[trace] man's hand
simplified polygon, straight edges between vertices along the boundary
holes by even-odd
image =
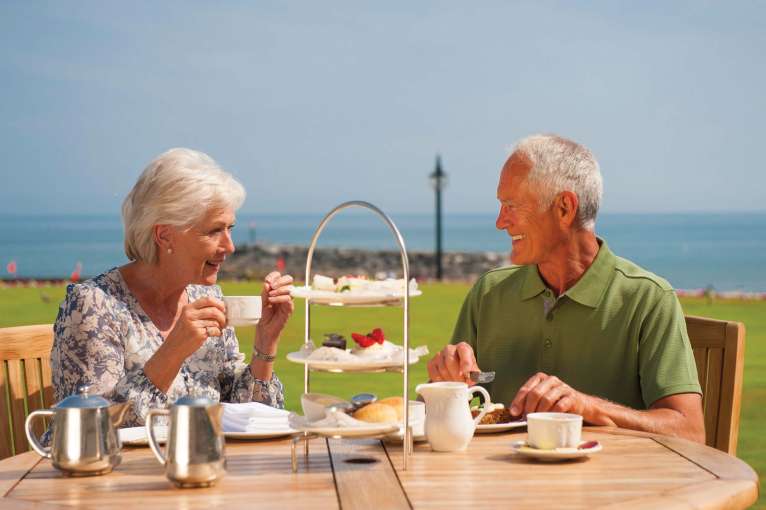
[[[470,379],[470,371],[480,371],[472,348],[467,342],[462,342],[456,345],[448,345],[432,358],[428,363],[428,370],[429,378],[432,382],[445,381],[465,382],[470,386],[475,385]]]
[[[539,372],[527,380],[517,393],[512,402],[510,411],[513,416],[518,416],[536,412],[566,412],[581,415],[586,422],[597,425],[614,425],[613,421],[598,413],[593,397],[578,391],[561,381],[558,377]]]

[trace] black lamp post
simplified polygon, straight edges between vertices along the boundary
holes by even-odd
[[[435,255],[436,267],[436,276],[437,280],[441,280],[443,275],[442,260],[442,230],[441,219],[442,215],[441,198],[442,190],[446,187],[448,179],[446,174],[442,170],[440,155],[437,154],[435,171],[429,177],[435,193],[436,223],[436,251]]]

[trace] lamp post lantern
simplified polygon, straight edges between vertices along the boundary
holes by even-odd
[[[446,187],[448,179],[446,173],[442,172],[441,157],[437,153],[436,162],[436,166],[434,172],[429,176],[431,184],[435,192],[436,226],[436,251],[435,255],[436,269],[436,276],[437,280],[441,280],[443,275],[442,258],[442,209],[441,196],[442,190]]]

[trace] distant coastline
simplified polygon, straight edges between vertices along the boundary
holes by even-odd
[[[267,274],[276,269],[292,275],[299,283],[304,280],[308,247],[297,245],[261,244],[254,246],[238,246],[234,254],[227,259],[221,269],[219,279],[223,281],[259,281]],[[371,278],[402,277],[400,251],[386,250],[369,250],[349,248],[323,248],[315,250],[312,262],[312,275],[321,274],[336,276],[351,274],[364,274]],[[507,253],[488,252],[444,252],[443,257],[443,281],[471,283],[486,271],[509,264]],[[675,290],[679,296],[715,299],[766,300],[766,292],[735,290],[717,290],[711,287]],[[435,281],[435,264],[433,252],[408,251],[408,260],[410,268],[410,276],[422,283]],[[59,286],[73,282],[68,278],[0,278],[0,288],[41,288]],[[87,279],[92,276],[82,276],[78,281]]]
[[[605,239],[613,252],[668,280],[677,289],[707,289],[742,293],[766,291],[766,213],[744,213],[602,214],[597,224],[597,233]],[[13,261],[17,265],[16,277],[25,280],[64,280],[81,264],[80,275],[95,275],[126,262],[121,221],[117,215],[62,215],[14,216],[0,215],[0,278],[13,279],[5,267]],[[233,238],[240,251],[250,246],[306,246],[323,215],[278,214],[256,215],[243,213],[238,216]],[[444,218],[443,246],[446,253],[479,254],[494,253],[502,259],[506,257],[511,246],[507,234],[495,229],[493,214],[461,214],[447,213]],[[350,213],[335,216],[322,233],[317,247],[387,251],[396,250],[396,244],[387,226],[374,215]],[[432,256],[435,242],[433,214],[392,214],[412,258]],[[471,280],[476,271],[461,270],[457,275],[446,274],[448,278]],[[299,274],[304,272],[305,259],[297,261]],[[393,262],[386,270],[395,269],[400,264]],[[422,273],[413,262],[413,274]],[[429,278],[424,270],[420,278]],[[359,272],[351,267],[345,272]]]

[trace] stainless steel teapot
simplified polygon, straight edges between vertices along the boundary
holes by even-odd
[[[169,409],[151,409],[146,416],[146,430],[150,447],[161,464],[165,465],[166,477],[179,487],[209,487],[225,475],[226,467],[224,448],[225,443],[222,427],[223,406],[207,398],[187,396],[180,398]],[[153,417],[162,415],[170,417],[166,450],[166,454],[162,452],[155,437],[153,426]]]
[[[36,453],[51,460],[54,467],[71,476],[81,476],[98,475],[108,473],[121,462],[120,450],[121,446],[116,428],[122,421],[131,404],[130,402],[113,404],[101,396],[89,394],[89,386],[79,386],[76,394],[71,395],[55,405],[53,409],[38,410],[30,413],[25,422],[26,435],[30,445]],[[47,449],[41,445],[32,431],[33,421],[42,417],[53,417],[51,428],[51,446]]]

